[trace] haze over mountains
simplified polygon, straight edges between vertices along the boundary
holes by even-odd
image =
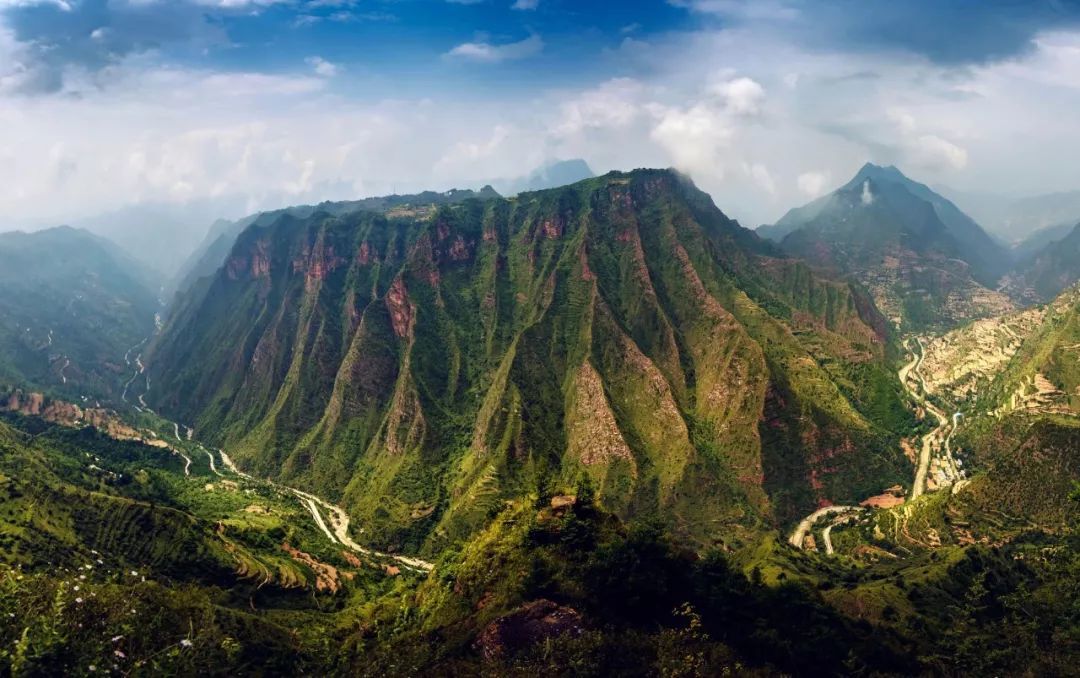
[[[956,192],[956,200],[990,232],[1010,245],[1022,243],[1038,232],[1074,224],[1080,221],[1080,191],[1063,191],[1054,193],[1016,198],[1007,198],[991,194]],[[953,193],[948,189],[942,189],[948,193]]]
[[[0,233],[0,378],[0,382],[67,394],[89,394],[95,397],[119,396],[118,378],[127,370],[122,361],[126,350],[153,332],[155,314],[159,309],[154,274],[132,260],[114,244],[85,231],[62,227],[28,234],[20,232]]]
[[[849,183],[754,233],[730,219],[688,177],[673,170],[615,172],[505,198],[489,187],[297,206],[216,223],[158,300],[162,281],[98,236],[70,228],[0,235],[10,324],[0,335],[1,556],[28,573],[8,584],[21,629],[0,627],[0,643],[28,638],[48,649],[33,665],[56,668],[112,652],[189,673],[221,668],[391,676],[441,670],[533,673],[551,665],[623,666],[613,656],[648,657],[650,675],[669,662],[705,675],[737,662],[765,674],[796,671],[810,656],[823,673],[843,674],[853,658],[880,673],[946,672],[957,666],[1065,671],[1076,649],[1051,634],[1076,599],[1068,592],[1077,551],[1071,495],[1080,476],[1080,308],[1073,234],[1020,264],[957,206],[893,168],[866,164]],[[94,605],[80,623],[108,642],[73,633],[33,602],[40,590],[72,607]],[[1023,620],[970,604],[970,596],[1025,608]],[[136,642],[114,629],[153,610]],[[980,647],[1025,643],[990,660]],[[64,568],[90,573],[72,584]],[[1062,556],[1040,560],[1048,543]]]

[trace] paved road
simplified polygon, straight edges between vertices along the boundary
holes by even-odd
[[[797,548],[801,548],[805,537],[816,521],[822,517],[831,514],[844,513],[853,511],[866,510],[862,507],[854,506],[831,506],[820,508],[802,520],[789,538],[789,543]]]
[[[949,423],[949,418],[940,410],[923,397],[927,390],[923,375],[919,372],[925,351],[921,338],[915,338],[919,348],[919,355],[911,372],[919,382],[922,388],[922,393],[917,393],[907,385],[906,380],[901,381],[912,397],[938,420],[938,426],[923,436],[919,460],[911,492],[910,499],[914,500],[925,492],[926,484],[926,477],[933,451],[933,445],[934,439],[942,436]]]

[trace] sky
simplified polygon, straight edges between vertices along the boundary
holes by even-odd
[[[675,167],[690,174],[726,213],[753,228],[846,182],[865,161],[896,165],[915,179],[963,192],[1011,196],[1080,189],[1080,0],[950,0],[895,2],[872,0],[607,0],[0,0],[0,228],[38,227],[147,204],[170,206],[221,204],[237,214],[292,204],[430,189],[475,188],[490,180],[518,178],[555,159],[584,158],[597,173],[646,166]]]

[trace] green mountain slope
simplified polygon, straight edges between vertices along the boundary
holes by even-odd
[[[952,204],[926,187],[905,177],[898,169],[867,164],[849,183],[834,192],[789,213],[775,225],[758,229],[762,235],[782,242],[784,250],[834,272],[852,276],[870,290],[878,306],[894,322],[907,328],[946,327],[969,318],[997,314],[1010,308],[1006,297],[989,289],[1010,266],[1008,254],[971,219]]]
[[[602,507],[626,518],[659,517],[694,544],[707,544],[792,520],[825,501],[856,501],[910,475],[895,436],[911,422],[892,369],[884,322],[869,299],[849,285],[821,279],[725,217],[706,196],[672,171],[641,171],[598,178],[512,200],[472,200],[426,212],[287,215],[244,231],[219,274],[179,304],[153,349],[151,401],[223,447],[248,471],[319,489],[344,503],[377,545],[433,552],[477,532],[504,503],[532,492],[546,496],[592,486]]]
[[[120,253],[111,243],[83,231],[63,227],[26,234],[19,232],[0,234],[0,380],[76,396],[87,395],[95,397],[118,396],[125,371],[124,352],[153,332],[155,311],[158,307],[151,276]]]

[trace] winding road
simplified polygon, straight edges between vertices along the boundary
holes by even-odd
[[[362,555],[391,559],[407,567],[418,571],[429,572],[434,568],[433,564],[423,560],[400,555],[384,553],[364,547],[352,540],[349,534],[350,518],[345,510],[305,491],[275,483],[267,479],[268,484],[294,494],[311,514],[317,526],[332,542],[340,544]],[[244,479],[254,481],[253,477],[239,469],[229,455],[222,450],[217,450],[224,465],[229,471]],[[323,517],[320,509],[326,510],[329,521],[329,527]]]
[[[821,508],[815,511],[800,522],[792,534],[789,539],[789,543],[798,548],[802,548],[805,537],[815,523],[821,518],[827,515],[845,513],[855,511],[867,510],[865,508],[857,506],[843,506],[834,505]]]
[[[948,416],[925,398],[924,394],[928,392],[924,377],[919,371],[925,352],[925,348],[920,337],[915,337],[919,348],[919,352],[911,372],[918,381],[920,385],[922,393],[918,393],[909,387],[905,379],[906,373],[901,375],[902,383],[913,399],[933,415],[938,421],[938,426],[923,436],[919,460],[911,492],[910,499],[914,500],[926,492],[926,478],[934,448],[934,440],[943,438],[947,456],[951,465],[955,467],[948,446],[949,441],[956,427],[956,417],[954,416],[953,432],[945,433],[950,421]]]
[[[264,482],[271,486],[290,493],[297,497],[311,515],[316,525],[331,542],[342,545],[359,554],[393,561],[409,569],[420,572],[431,572],[435,565],[424,560],[401,555],[385,553],[364,547],[352,540],[349,534],[350,517],[344,509],[307,492],[275,483],[269,480],[261,481],[240,470],[224,450],[218,449],[222,463],[229,472],[243,479],[254,482]],[[136,369],[124,386],[121,399],[127,403],[127,393],[130,386],[139,375],[144,373],[146,368],[139,352],[134,359]],[[217,477],[225,477],[217,468],[213,452],[196,442],[199,449],[207,455],[210,469]],[[147,337],[129,349],[124,356],[125,363],[131,367],[130,353],[152,339]],[[145,392],[138,397],[142,407],[132,405],[137,410],[151,412],[143,397]],[[182,442],[178,423],[166,420],[173,426],[173,435]],[[185,475],[189,475],[191,459],[178,450],[174,450],[186,459]],[[185,425],[187,440],[193,441],[193,430]],[[161,329],[160,316],[155,316],[157,331]],[[146,392],[150,389],[150,378],[146,377]],[[329,521],[324,519],[321,510],[325,510]]]
[[[912,399],[937,419],[938,425],[921,439],[921,447],[909,501],[914,500],[926,492],[926,479],[935,447],[934,440],[941,440],[951,475],[955,478],[962,478],[951,451],[950,442],[958,427],[962,413],[956,412],[951,419],[952,425],[949,429],[950,418],[923,396],[928,392],[924,378],[919,370],[924,359],[925,349],[921,337],[914,337],[919,350],[912,349],[910,339],[904,342],[905,347],[911,349],[913,354],[912,360],[901,367],[898,376],[902,385]],[[867,509],[857,506],[828,506],[818,509],[800,521],[788,540],[791,545],[801,549],[807,535],[819,519],[831,515],[835,516],[822,533],[826,554],[834,554],[831,539],[831,531],[834,526],[850,519],[850,512]],[[909,385],[909,376],[918,382],[921,393]]]

